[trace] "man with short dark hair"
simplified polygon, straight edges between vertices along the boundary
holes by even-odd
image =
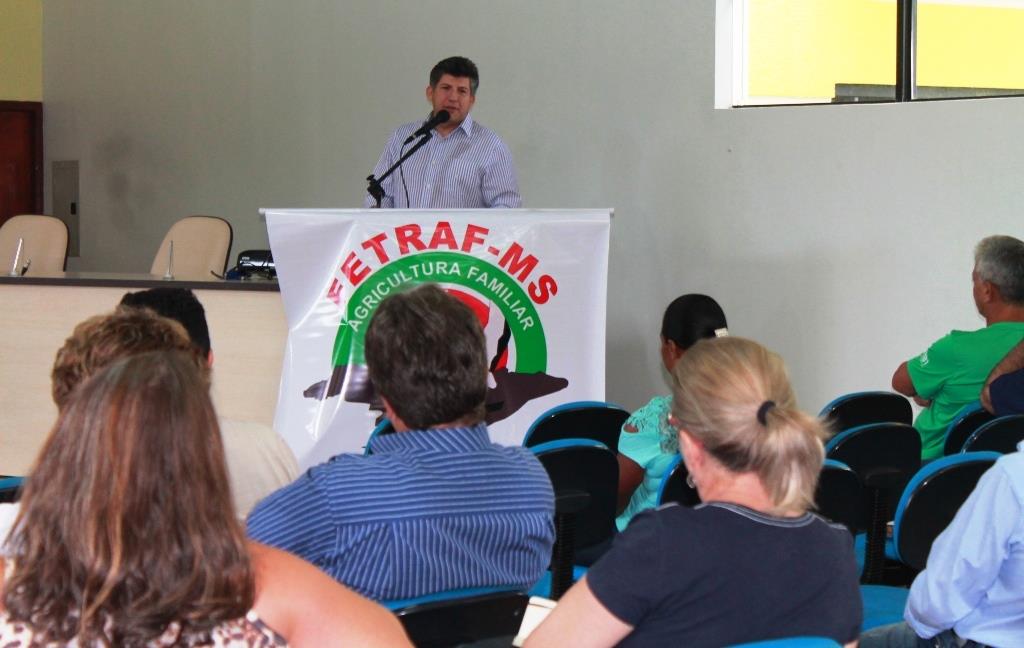
[[[452,589],[495,586],[529,587],[540,578],[550,562],[553,539],[553,492],[545,470],[528,449],[491,444],[483,419],[488,367],[484,337],[478,319],[468,307],[432,283],[386,297],[372,317],[364,343],[369,373],[396,433],[376,437],[372,456],[338,455],[262,501],[248,517],[248,532],[253,539],[288,551],[309,561],[351,588],[376,600],[404,599]]]
[[[972,274],[974,299],[978,310],[986,322],[986,327],[975,331],[953,331],[933,344],[924,353],[900,365],[891,379],[894,390],[914,398],[924,408],[913,424],[922,437],[922,459],[929,460],[942,456],[945,430],[964,406],[978,400],[988,374],[1011,348],[1024,339],[1024,242],[1010,236],[989,236],[977,244],[975,251],[975,265]]]
[[[260,499],[292,481],[298,474],[298,467],[293,451],[270,426],[252,421],[242,421],[218,417],[236,511],[243,519]],[[123,295],[121,302],[123,308],[148,309],[181,325],[189,336],[192,344],[212,368],[214,359],[209,330],[204,308],[191,290],[173,287],[161,287]]]
[[[467,58],[458,56],[445,59],[436,64],[430,73],[426,97],[431,106],[430,118],[442,111],[448,111],[449,120],[432,128],[431,138],[425,146],[405,161],[399,169],[381,183],[385,194],[380,205],[385,208],[520,208],[522,203],[510,151],[495,133],[473,120],[469,113],[475,102],[479,79],[477,66]],[[398,160],[413,144],[405,141],[421,126],[421,122],[413,122],[399,127],[391,136],[372,175],[378,178]],[[365,200],[365,207],[376,206],[374,198],[368,194]]]
[[[204,308],[191,290],[173,287],[161,287],[124,294],[119,305],[134,308],[147,308],[182,325],[188,333],[192,343],[206,358],[210,358],[211,350],[210,334]]]

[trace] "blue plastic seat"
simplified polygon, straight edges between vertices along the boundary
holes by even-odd
[[[701,500],[695,488],[691,487],[687,482],[688,471],[680,455],[676,456],[669,465],[659,487],[656,501],[658,505],[673,502],[689,507],[699,504]]]
[[[547,570],[538,582],[531,587],[527,593],[531,596],[537,596],[545,598],[549,598],[552,591],[552,570]],[[588,568],[580,565],[574,565],[572,575],[572,582],[575,583],[587,573]]]
[[[874,628],[903,621],[903,616],[909,594],[909,588],[880,585],[865,584],[860,586],[863,610],[863,618],[861,631],[865,632]]]
[[[608,544],[616,531],[615,521],[617,498],[618,466],[616,455],[602,444],[591,439],[562,439],[541,444],[531,448],[548,473],[555,495],[555,524],[556,538],[551,562],[552,588],[548,598],[557,600],[572,585],[576,556],[581,550],[598,548]]]
[[[943,454],[946,456],[959,453],[970,436],[980,426],[996,418],[981,406],[980,402],[975,402],[965,406],[950,423],[945,433],[944,448]]]
[[[1024,414],[1019,414],[1000,417],[986,423],[977,428],[970,436],[962,447],[962,452],[993,451],[1002,454],[1007,454],[1016,451],[1018,444],[1024,440]]]
[[[846,394],[833,400],[822,409],[819,415],[827,421],[834,432],[840,432],[854,427],[875,423],[900,423],[911,424],[913,417],[912,409],[909,400],[901,394],[885,391],[865,391]]]
[[[590,439],[601,443],[613,453],[617,453],[619,436],[623,424],[629,416],[629,412],[618,405],[601,401],[578,401],[557,406],[541,414],[528,429],[523,441],[523,446],[530,447],[562,439]]]
[[[829,638],[819,637],[794,637],[769,640],[734,645],[730,648],[836,648],[841,647],[839,643]]]

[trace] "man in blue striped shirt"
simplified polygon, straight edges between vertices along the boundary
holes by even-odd
[[[483,331],[470,308],[432,283],[386,297],[373,316],[364,341],[369,374],[396,432],[375,438],[371,456],[338,455],[260,502],[247,519],[250,537],[298,555],[360,593],[377,600],[404,599],[452,589],[497,586],[529,587],[540,578],[550,562],[553,539],[553,491],[545,470],[528,449],[491,444],[483,419],[488,367]]]
[[[432,107],[431,116],[444,109],[450,114],[449,120],[435,127],[427,144],[403,163],[401,167],[381,183],[385,195],[380,204],[384,208],[518,208],[522,206],[514,167],[509,149],[494,132],[475,122],[469,113],[474,104],[479,81],[478,69],[473,62],[463,57],[451,57],[438,62],[431,71],[426,96]],[[405,140],[421,126],[421,122],[413,122],[400,127],[392,134],[373,173],[378,178],[398,160],[408,148]],[[375,200],[368,194],[365,200],[365,207],[375,206]]]

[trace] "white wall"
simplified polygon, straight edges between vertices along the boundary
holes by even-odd
[[[952,327],[977,328],[970,290],[971,246],[984,235],[1002,232],[1024,237],[1021,179],[1024,175],[1024,98],[935,103],[714,110],[714,3],[710,0],[289,0],[139,0],[48,0],[44,5],[44,86],[46,160],[81,160],[82,269],[145,271],[169,223],[188,213],[210,213],[230,218],[236,229],[235,251],[267,244],[256,210],[263,206],[359,206],[368,174],[391,128],[426,114],[423,92],[429,67],[442,57],[460,53],[476,60],[483,76],[474,116],[503,135],[516,160],[527,207],[616,207],[609,277],[608,397],[632,408],[663,389],[655,344],[662,308],[683,292],[708,292],[725,306],[733,332],[760,340],[786,357],[803,404],[814,411],[841,391],[886,387],[894,366]]]

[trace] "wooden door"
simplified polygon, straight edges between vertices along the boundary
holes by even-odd
[[[0,101],[0,225],[10,217],[20,214],[41,214],[43,209],[43,156],[42,133],[42,103],[35,102]]]

